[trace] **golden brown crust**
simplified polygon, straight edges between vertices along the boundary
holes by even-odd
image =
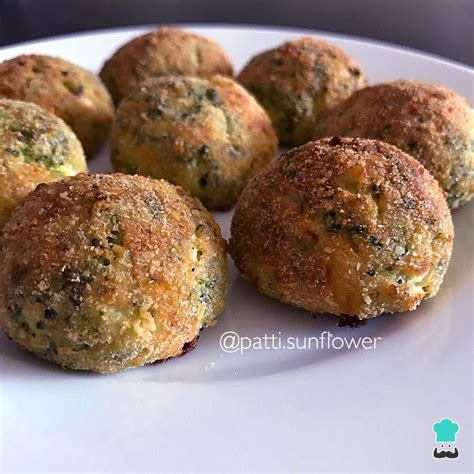
[[[358,91],[330,112],[316,128],[314,138],[337,135],[377,139],[393,144],[411,155],[424,165],[437,180],[446,193],[449,206],[454,209],[469,201],[474,193],[474,114],[467,101],[446,87],[438,85],[409,80],[401,80],[375,85]]]
[[[360,319],[373,317],[385,312],[400,312],[414,309],[421,300],[437,293],[450,258],[453,235],[451,215],[438,184],[417,161],[393,146],[372,140],[340,139],[336,137],[306,144],[278,158],[253,179],[241,195],[232,221],[230,251],[236,265],[246,279],[256,283],[259,290],[284,302],[304,308],[314,313],[326,312],[338,315],[356,316]]]
[[[0,324],[10,337],[28,350],[68,368],[101,372],[113,372],[180,355],[185,346],[196,338],[201,328],[213,323],[216,316],[222,312],[227,288],[225,243],[214,220],[201,204],[179,188],[164,181],[157,181],[138,176],[81,174],[60,182],[39,186],[18,207],[4,229],[2,241],[0,277]]]
[[[87,155],[91,156],[96,153],[108,135],[114,112],[112,101],[107,90],[98,77],[91,72],[60,58],[41,55],[23,55],[0,63],[0,97],[34,103],[51,112],[64,120],[75,132],[82,144]]]
[[[178,357],[182,357],[196,348],[199,341],[199,335],[192,340],[184,344],[180,353],[172,357],[170,357],[163,359],[157,360],[153,362],[149,363],[152,365],[159,364]]]
[[[59,118],[33,104],[4,99],[0,99],[0,230],[7,221],[14,207],[31,191],[40,183],[55,181],[78,172],[88,170],[81,145],[77,138],[68,126]]]
[[[111,155],[114,169],[121,172],[163,178],[180,185],[203,202],[209,208],[225,209],[232,205],[249,179],[274,157],[277,146],[277,139],[269,118],[254,98],[232,79],[220,76],[208,79],[177,76],[173,77],[152,78],[146,81],[123,101],[118,109],[111,136]]]
[[[238,77],[238,81],[254,94],[267,111],[279,136],[281,142],[290,145],[298,145],[306,142],[312,138],[314,128],[324,113],[352,93],[366,84],[365,76],[360,68],[351,57],[335,46],[311,37],[304,37],[285,43],[277,48],[258,54],[247,64]]]
[[[117,104],[144,80],[152,77],[174,75],[205,77],[210,77],[217,74],[227,76],[233,76],[233,68],[229,56],[217,43],[207,38],[176,28],[162,27],[156,30],[135,38],[120,48],[104,65],[100,74],[101,78],[107,86],[116,104]]]

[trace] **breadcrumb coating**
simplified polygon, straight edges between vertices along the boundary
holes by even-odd
[[[287,42],[277,48],[263,52],[252,58],[237,78],[248,90],[252,92],[267,111],[282,143],[289,145],[299,145],[312,139],[315,126],[326,112],[352,93],[366,84],[366,79],[364,73],[354,60],[338,47],[308,36]]]
[[[107,137],[114,114],[114,110],[111,98],[105,86],[95,74],[60,58],[42,55],[23,55],[0,63],[0,97],[34,103],[63,119],[72,129],[79,139],[87,155],[92,156],[97,152]]]
[[[418,162],[394,146],[379,141],[333,137],[303,145],[278,158],[251,181],[238,200],[231,228],[230,252],[238,269],[246,279],[256,284],[261,292],[314,313],[328,313],[367,319],[386,313],[402,312],[415,309],[422,299],[434,296],[440,287],[451,255],[453,236],[451,215],[438,184]]]
[[[112,131],[111,154],[114,169],[121,172],[163,178],[180,185],[203,202],[206,207],[214,209],[227,209],[235,202],[248,180],[274,157],[277,147],[277,138],[267,114],[251,95],[230,78],[215,76],[209,79],[176,76],[148,79],[120,104]]]
[[[55,181],[88,169],[81,144],[73,132],[62,120],[34,104],[4,99],[0,99],[0,230],[6,222],[15,206],[31,191],[40,183]]]
[[[165,181],[158,181],[138,176],[81,174],[59,182],[41,185],[21,203],[4,229],[0,257],[0,323],[7,335],[22,346],[40,356],[68,368],[106,373],[118,371],[177,356],[195,346],[200,329],[214,323],[216,316],[222,312],[227,288],[225,243],[214,220],[201,204],[179,188]]]
[[[466,100],[451,90],[443,86],[410,80],[400,80],[371,86],[356,92],[352,96],[328,113],[315,129],[314,138],[336,135],[376,139],[395,145],[415,158],[435,177],[446,194],[448,203],[453,210],[468,202],[474,194],[474,112]]]
[[[173,75],[203,77],[211,77],[215,75],[233,76],[233,69],[230,58],[224,50],[214,41],[196,34],[191,33],[181,29],[169,27],[161,27],[161,28],[135,38],[120,48],[103,66],[100,76],[109,90],[116,104],[117,104],[144,80],[152,77]]]

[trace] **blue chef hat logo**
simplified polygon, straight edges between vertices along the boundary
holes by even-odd
[[[454,443],[456,442],[456,434],[459,430],[459,425],[448,418],[442,420],[433,424],[433,430],[436,434],[436,442],[439,443],[449,442]]]

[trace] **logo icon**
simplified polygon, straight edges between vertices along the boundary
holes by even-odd
[[[448,418],[446,418],[434,423],[432,429],[436,435],[435,439],[436,445],[432,455],[438,459],[446,458],[451,459],[457,458],[459,456],[459,452],[456,446],[456,435],[460,428],[459,425]]]

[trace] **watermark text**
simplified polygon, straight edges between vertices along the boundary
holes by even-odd
[[[222,350],[227,353],[238,353],[242,354],[246,351],[251,350],[351,350],[373,350],[377,348],[377,343],[382,342],[382,337],[374,337],[366,336],[360,337],[334,336],[330,331],[324,331],[318,336],[283,336],[281,332],[259,336],[242,336],[234,331],[227,331],[220,336],[220,346]]]

